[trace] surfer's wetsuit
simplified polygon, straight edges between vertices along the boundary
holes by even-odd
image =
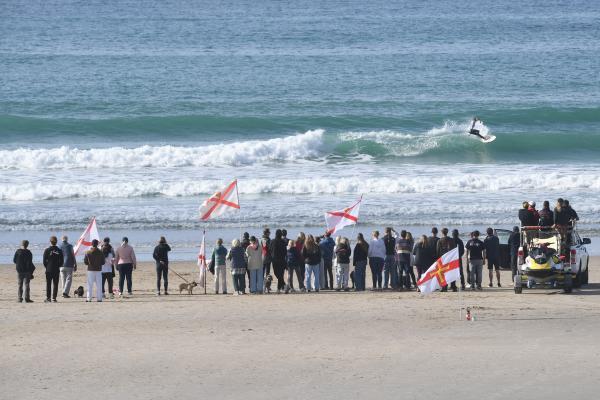
[[[483,141],[486,138],[481,135],[479,130],[475,129],[474,128],[475,124],[478,120],[479,119],[475,118],[474,117],[471,129],[469,130],[469,134],[474,135],[480,137]]]

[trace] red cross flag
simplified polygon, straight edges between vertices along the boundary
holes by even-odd
[[[362,195],[359,200],[351,206],[342,210],[336,211],[329,211],[325,213],[325,217],[327,229],[328,233],[332,234],[346,226],[353,225],[358,222],[358,218],[360,205],[362,201]]]
[[[74,250],[74,254],[77,255],[80,250],[87,251],[92,245],[91,241],[95,239],[99,241],[100,239],[98,232],[96,221],[96,219],[94,216],[91,221],[77,242]]]
[[[200,215],[202,220],[207,220],[213,217],[219,216],[231,209],[240,209],[237,185],[237,180],[233,180],[224,190],[217,192],[203,202],[200,208]]]
[[[422,294],[427,294],[440,289],[457,280],[460,278],[459,259],[459,251],[457,246],[455,248],[444,254],[424,273],[417,283],[417,284]]]

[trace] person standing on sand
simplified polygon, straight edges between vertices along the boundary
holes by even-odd
[[[250,236],[248,232],[244,232],[242,236],[241,245],[244,251],[245,252],[247,248],[250,244]],[[250,284],[250,271],[247,267],[247,264],[246,266],[246,270],[248,281],[248,288]]]
[[[300,272],[301,265],[300,258],[301,257],[300,252],[296,246],[296,242],[293,240],[289,240],[288,242],[286,259],[287,271],[287,283],[285,288],[285,292],[287,295],[290,291],[295,292],[293,285],[293,276],[295,272],[298,282],[298,286],[301,291],[304,286],[301,282],[302,275]]]
[[[115,257],[115,253],[113,248],[110,244],[110,238],[105,236],[101,250],[105,259],[101,272],[102,272],[102,288],[103,298],[107,298],[105,287],[105,283],[108,282],[108,287],[109,297],[114,300],[113,283],[115,275],[114,261]]]
[[[234,295],[241,295],[245,294],[245,282],[246,266],[245,251],[242,246],[239,239],[234,239],[232,242],[232,246],[227,256],[227,260],[230,261],[233,284],[235,292]]]
[[[432,264],[431,260],[433,257],[432,253],[432,249],[429,243],[428,239],[426,235],[422,235],[418,243],[415,244],[413,251],[414,259],[414,263],[417,270],[417,279],[419,280],[421,277]]]
[[[219,283],[221,283],[222,294],[227,295],[226,263],[226,258],[228,253],[227,249],[223,245],[223,241],[220,237],[216,242],[216,246],[213,250],[213,252],[211,257],[215,270],[214,276],[215,280],[215,294],[219,294]]]
[[[408,233],[406,230],[402,230],[400,234],[400,239],[397,240],[396,247],[396,254],[398,266],[398,277],[399,287],[404,286],[407,290],[411,290],[411,278],[410,273],[412,269],[411,264],[411,256],[412,248],[411,242],[407,238]]]
[[[438,240],[436,248],[436,259],[441,257],[448,252],[456,247],[455,241],[450,237],[448,235],[449,230],[446,228],[442,228],[442,237]],[[451,287],[453,292],[457,292],[457,287],[455,282],[451,282]],[[441,292],[446,292],[448,288],[447,285],[442,288]]]
[[[484,240],[484,244],[486,252],[487,261],[489,274],[489,287],[493,287],[493,271],[495,268],[496,274],[498,287],[501,287],[500,278],[500,266],[499,262],[500,258],[500,245],[499,238],[494,235],[494,231],[490,226],[487,231],[487,236]]]
[[[372,238],[369,244],[368,253],[369,260],[369,264],[372,275],[372,290],[382,290],[382,273],[386,252],[385,244],[383,242],[379,237],[379,231],[375,230],[372,234]]]
[[[348,283],[349,277],[350,260],[351,254],[351,250],[348,239],[344,237],[345,238],[341,238],[340,242],[335,251],[337,260],[336,265],[336,291],[344,290],[345,291],[349,291]]]
[[[58,286],[60,274],[60,269],[63,265],[64,259],[61,249],[56,246],[57,242],[57,236],[53,236],[49,238],[51,246],[45,249],[43,256],[43,264],[46,271],[46,298],[45,302],[57,301]]]
[[[306,240],[306,236],[304,232],[300,232],[295,243],[295,246],[297,250],[299,267],[298,266],[299,275],[298,281],[299,279],[299,288],[301,291],[305,291],[305,287],[304,283],[305,279],[305,272],[303,267],[304,265],[304,260],[302,256],[302,249],[304,248],[304,244]],[[322,276],[322,273],[319,275]]]
[[[415,241],[411,232],[407,231],[406,240],[409,242],[410,246],[411,253],[409,259],[410,259],[409,264],[409,273],[413,286],[417,286],[416,281],[417,283],[416,278],[413,267],[414,263],[414,256],[412,253],[413,248],[414,250]]]
[[[61,250],[63,254],[63,264],[60,270],[62,293],[62,298],[70,298],[69,294],[72,282],[73,272],[77,272],[77,266],[73,246],[68,242],[68,238],[65,234],[62,238]]]
[[[13,263],[15,264],[18,277],[18,302],[20,303],[24,301],[28,304],[33,302],[30,297],[30,281],[33,277],[33,274],[35,267],[32,261],[32,253],[28,248],[29,242],[23,239],[21,248],[16,251],[13,258]]]
[[[485,245],[479,238],[480,233],[477,230],[472,233],[472,239],[468,241],[466,245],[467,259],[470,265],[471,281],[471,290],[482,290],[482,271],[485,261]]]
[[[368,260],[368,254],[369,244],[366,242],[362,233],[359,233],[357,237],[357,242],[354,248],[353,257],[354,272],[354,276],[356,287],[356,291],[364,291],[366,284],[366,268]]]
[[[285,287],[285,282],[284,277],[285,267],[287,252],[287,243],[283,239],[282,231],[279,229],[276,230],[275,238],[271,242],[271,255],[274,273],[277,279],[277,293],[281,293],[281,292]]]
[[[161,277],[162,276],[164,284],[164,295],[169,295],[168,290],[168,267],[169,265],[168,254],[171,250],[170,246],[168,245],[165,237],[161,235],[158,245],[154,249],[153,254],[153,258],[155,261],[156,265],[157,283],[156,281],[157,288],[156,295],[160,297]]]
[[[325,289],[333,290],[333,258],[334,254],[335,242],[331,237],[331,233],[327,231],[322,239],[319,244],[321,251],[323,263],[323,276],[324,278],[322,287]]]
[[[314,288],[315,292],[319,292],[320,285],[319,280],[319,267],[321,260],[321,251],[319,246],[317,245],[313,236],[309,234],[306,239],[305,245],[302,251],[302,255],[305,261],[305,286],[308,292],[311,292],[313,287],[311,280],[311,276],[314,276]]]
[[[129,245],[127,237],[123,237],[121,246],[116,250],[115,263],[119,272],[119,286],[120,296],[123,297],[123,293],[125,280],[127,280],[127,284],[128,296],[132,296],[132,273],[136,268],[137,263],[134,249]]]
[[[249,245],[245,251],[250,278],[249,279],[250,294],[261,294],[263,290],[263,264],[262,250],[257,241],[256,236],[251,236]]]
[[[94,284],[96,288],[96,296],[97,302],[102,302],[103,297],[102,290],[102,267],[105,262],[104,254],[98,248],[99,241],[95,238],[92,242],[92,247],[85,253],[84,264],[88,266],[87,271],[87,293],[86,302],[91,302]]]
[[[388,289],[388,283],[390,288],[394,290],[398,288],[398,281],[396,260],[395,249],[396,242],[395,235],[395,231],[390,227],[385,228],[385,234],[383,238],[385,249],[384,270],[383,285],[383,289]]]
[[[271,245],[270,232],[269,228],[264,228],[263,235],[261,241],[261,246],[263,262],[263,277],[265,277],[271,273]]]
[[[464,242],[460,239],[459,235],[459,231],[455,228],[452,232],[452,237],[456,244],[459,250],[459,262],[460,274],[461,286],[461,290],[465,290],[465,279],[463,269],[463,258],[465,251]]]
[[[514,285],[514,278],[517,273],[518,254],[518,250],[520,246],[520,235],[519,226],[514,226],[509,238],[508,243],[510,251],[510,255],[512,276],[512,281]]]

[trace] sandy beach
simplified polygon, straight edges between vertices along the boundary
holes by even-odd
[[[227,296],[209,294],[179,295],[175,288],[182,280],[170,273],[171,296],[155,297],[153,264],[143,263],[134,274],[134,297],[89,304],[82,299],[60,299],[58,304],[44,304],[44,276],[39,270],[32,284],[33,304],[17,304],[15,266],[3,265],[0,271],[0,294],[2,353],[0,380],[2,399],[108,398],[192,399],[203,398],[322,398],[326,399],[391,398],[428,399],[432,398],[491,399],[519,398],[542,399],[594,396],[600,382],[600,348],[596,342],[600,323],[599,257],[595,257],[590,266],[590,285],[567,296],[556,290],[533,290],[517,296],[508,284],[510,271],[503,271],[505,287],[462,293],[463,304],[473,308],[474,323],[458,319],[459,296],[455,293],[436,293],[425,298],[414,292],[381,292]],[[173,263],[171,267],[188,279],[196,277],[194,263]],[[76,273],[75,285],[84,285],[84,273]]]

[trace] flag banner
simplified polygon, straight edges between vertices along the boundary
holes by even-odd
[[[199,286],[204,287],[205,283],[207,266],[206,261],[205,239],[205,235],[203,234],[200,250],[198,256],[197,264],[199,267]]]
[[[219,216],[231,209],[240,209],[237,186],[237,180],[233,180],[224,190],[217,192],[203,202],[200,208],[200,216],[202,220],[207,220],[213,217]]]
[[[358,220],[360,205],[362,201],[362,195],[359,200],[351,206],[342,210],[325,212],[325,217],[327,230],[330,234],[334,234],[335,232],[344,228],[344,227],[356,224]]]
[[[424,273],[417,283],[421,293],[426,294],[439,290],[460,278],[460,274],[459,249],[456,247],[443,255]]]
[[[95,239],[101,241],[99,236],[95,217],[93,217],[91,222],[90,222],[85,230],[77,242],[74,250],[74,254],[77,255],[80,250],[84,251],[88,250],[91,246],[91,242]]]

